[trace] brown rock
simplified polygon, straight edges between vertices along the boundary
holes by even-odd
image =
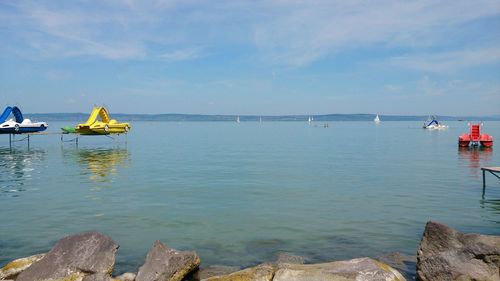
[[[456,280],[465,281],[470,280],[493,281],[500,281],[500,236],[491,236],[475,234],[463,234],[445,225],[435,222],[429,221],[426,226],[417,255],[417,278],[422,281],[439,280]]]
[[[135,280],[138,281],[180,281],[189,273],[198,267],[200,263],[200,260],[196,252],[192,251],[178,251],[168,247],[159,241],[156,241],[151,249],[148,253],[144,265],[140,267],[139,271]]]
[[[40,260],[34,263],[27,269],[19,274],[17,281],[49,280],[53,281],[60,280],[82,280],[84,277],[95,274],[102,275],[110,275],[113,269],[115,258],[115,253],[119,246],[109,237],[103,234],[95,232],[86,232],[65,237],[57,242],[55,246]]]
[[[263,264],[232,273],[228,275],[210,277],[201,281],[269,281],[273,280],[274,273],[276,269],[275,265],[269,264]]]
[[[8,279],[10,278],[14,278],[23,271],[30,267],[33,263],[38,261],[43,258],[44,254],[37,254],[39,255],[35,255],[23,258],[17,259],[9,263],[2,268],[0,270],[0,280]]]

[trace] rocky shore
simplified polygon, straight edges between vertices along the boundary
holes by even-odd
[[[115,255],[119,246],[109,237],[99,232],[85,232],[61,238],[48,253],[30,256],[12,261],[0,269],[0,280],[31,281],[194,281],[202,280],[211,281],[324,281],[379,281],[402,281],[408,278],[407,257],[397,254],[381,257],[377,259],[365,257],[342,261],[335,261],[317,264],[306,264],[303,258],[285,253],[280,254],[275,261],[261,264],[254,267],[243,269],[225,266],[200,268],[201,260],[195,251],[179,251],[171,248],[159,241],[155,242],[145,258],[145,262],[136,273],[126,273],[119,276],[112,276],[115,260]],[[491,236],[476,234],[465,234],[439,223],[430,221],[426,225],[417,253],[415,277],[420,280],[500,281],[500,236]]]

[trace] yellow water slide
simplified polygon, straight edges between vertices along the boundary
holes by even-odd
[[[82,124],[78,124],[76,127],[76,132],[82,134],[90,135],[107,134],[117,134],[124,133],[128,132],[131,127],[129,123],[119,123],[115,120],[110,119],[108,111],[103,107],[94,107],[89,117],[86,122]],[[100,120],[97,120],[99,116]]]
[[[81,126],[89,126],[93,124],[97,119],[98,115],[100,117],[102,122],[108,123],[109,121],[109,116],[106,109],[103,107],[94,107],[89,117],[85,123],[81,124],[78,125]]]

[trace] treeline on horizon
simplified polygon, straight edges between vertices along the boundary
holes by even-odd
[[[262,119],[263,122],[270,121],[307,121],[311,116],[316,122],[327,121],[371,121],[375,118],[375,114],[327,114],[323,115],[255,115],[239,115],[240,122],[251,121],[258,122]],[[117,114],[111,114],[111,118],[123,121],[175,121],[179,122],[184,121],[230,121],[235,122],[238,115],[214,115],[192,114],[127,114],[119,113]],[[80,113],[34,113],[32,114],[26,113],[25,116],[34,120],[55,121],[83,121],[87,119],[90,114]],[[493,116],[435,116],[440,121],[500,121],[500,114]],[[427,121],[428,115],[414,115],[410,116],[398,115],[378,115],[382,121]]]

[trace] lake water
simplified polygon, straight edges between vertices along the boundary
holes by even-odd
[[[492,150],[458,150],[457,136],[468,130],[466,122],[448,122],[449,129],[441,131],[422,130],[419,122],[383,122],[379,126],[369,122],[330,122],[329,129],[302,122],[241,122],[134,122],[130,135],[113,140],[105,137],[81,137],[77,146],[73,143],[61,143],[60,136],[55,134],[31,137],[29,149],[26,142],[18,142],[10,150],[7,135],[0,136],[0,266],[12,259],[49,250],[57,240],[66,235],[89,230],[96,230],[108,234],[120,245],[115,272],[136,271],[155,239],[159,239],[175,248],[196,250],[200,254],[203,265],[236,265],[247,266],[273,259],[277,252],[284,251],[302,255],[312,262],[367,256],[375,257],[394,251],[415,255],[426,220],[437,220],[463,231],[500,235],[500,181],[492,176],[487,176],[488,187],[483,200],[480,166],[500,166],[500,142]],[[487,122],[482,129],[500,141],[500,122]],[[56,133],[59,127],[72,123],[51,122],[49,132]]]

